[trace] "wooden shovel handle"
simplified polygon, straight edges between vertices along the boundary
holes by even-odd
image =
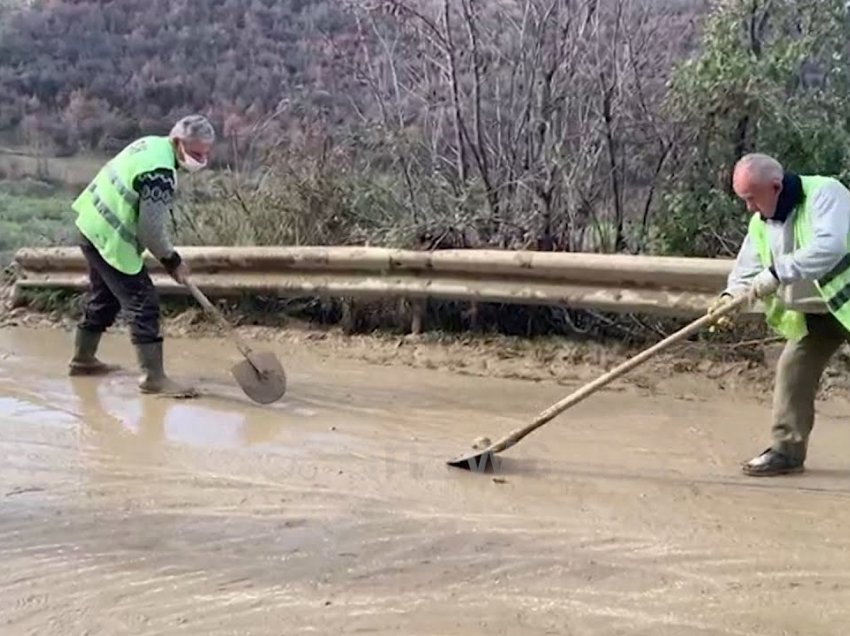
[[[633,357],[591,382],[585,385],[539,414],[533,422],[521,428],[516,429],[492,445],[488,450],[498,452],[511,447],[534,430],[543,425],[568,408],[576,404],[609,383],[657,354],[671,345],[713,323],[719,318],[732,312],[751,300],[749,294],[743,294],[717,309],[694,321],[656,344]]]
[[[233,327],[224,316],[208,299],[197,287],[191,280],[186,280],[185,284],[193,296],[207,313],[211,315],[221,326],[229,330],[240,352],[248,359],[252,352],[250,348],[241,338]]]

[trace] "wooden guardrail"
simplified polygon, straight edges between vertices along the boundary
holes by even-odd
[[[256,294],[288,296],[325,296],[355,298],[394,297],[412,299],[432,298],[531,305],[556,305],[609,312],[692,316],[704,313],[711,300],[723,288],[733,261],[716,259],[489,250],[441,250],[429,252],[366,247],[333,247],[185,247],[179,249],[198,286],[211,297]],[[84,290],[88,281],[86,263],[78,248],[24,248],[15,253],[16,290],[57,288]],[[159,263],[147,254],[146,261],[158,290],[164,295],[188,293],[164,273]]]

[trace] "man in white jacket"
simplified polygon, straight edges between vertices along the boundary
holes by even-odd
[[[725,289],[715,305],[725,302],[733,295],[750,292],[764,303],[767,322],[774,331],[786,338],[787,342],[778,363],[774,385],[772,446],[742,465],[744,473],[753,476],[776,475],[803,471],[810,434],[814,424],[815,398],[822,374],[830,358],[850,336],[850,191],[834,178],[798,175],[785,171],[777,160],[764,154],[749,154],[740,159],[733,171],[733,189],[753,215]]]

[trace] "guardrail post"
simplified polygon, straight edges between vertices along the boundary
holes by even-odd
[[[423,328],[426,301],[423,299],[415,298],[410,302],[411,308],[411,315],[410,332],[414,335],[421,335]]]
[[[354,299],[349,297],[344,297],[342,300],[342,310],[341,325],[343,332],[347,335],[353,334],[354,329],[354,309],[355,311],[354,303]]]

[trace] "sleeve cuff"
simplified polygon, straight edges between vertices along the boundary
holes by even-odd
[[[180,256],[176,251],[172,251],[170,255],[159,260],[164,268],[170,273],[172,272],[181,264],[182,260]]]

